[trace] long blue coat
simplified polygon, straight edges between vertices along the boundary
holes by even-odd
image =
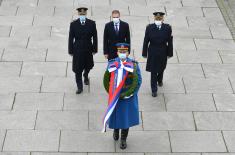
[[[137,94],[139,89],[142,82],[142,79],[140,69],[137,62],[134,62],[132,59],[128,58],[127,57],[127,61],[132,61],[137,64],[137,68],[138,80],[138,87],[137,87],[133,96],[127,99],[119,99],[115,108],[108,122],[109,128],[114,129],[126,129],[139,124],[139,115],[138,100],[138,96]],[[127,84],[131,82],[130,79],[127,78],[126,82],[125,83]],[[119,62],[120,60],[121,59],[117,58],[114,60]]]

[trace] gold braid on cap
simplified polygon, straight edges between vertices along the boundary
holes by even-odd
[[[129,48],[127,47],[118,47],[117,50],[123,50],[121,51],[126,50],[128,51]]]

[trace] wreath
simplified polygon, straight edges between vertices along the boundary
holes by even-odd
[[[138,85],[138,79],[137,68],[136,70],[137,66],[134,62],[134,69],[133,73],[130,73],[129,71],[128,76],[127,78],[131,78],[132,80],[130,85],[128,85],[124,84],[123,88],[129,88],[126,91],[122,92],[121,91],[120,98],[123,99],[127,97],[129,97],[134,94],[135,91]],[[107,69],[104,74],[103,83],[104,87],[107,93],[108,91],[109,93],[110,74],[111,75]]]

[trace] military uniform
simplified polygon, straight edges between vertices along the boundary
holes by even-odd
[[[163,78],[163,74],[167,64],[167,58],[173,56],[173,41],[172,43],[173,38],[172,33],[172,29],[170,25],[168,24],[162,23],[160,27],[158,26],[154,23],[155,24],[149,24],[146,28],[143,46],[143,51],[142,55],[143,57],[147,57],[147,60],[146,71],[151,72],[151,86],[152,92],[157,92],[158,88],[157,87],[157,83],[162,83]]]
[[[121,139],[120,148],[125,150],[126,146],[126,140],[129,132],[129,128],[135,126],[139,124],[139,119],[138,96],[138,91],[141,85],[142,81],[141,73],[139,66],[137,62],[127,57],[128,58],[122,59],[120,56],[108,62],[107,72],[111,73],[109,84],[109,91],[108,89],[109,95],[109,103],[104,120],[107,120],[108,127],[114,130],[113,136],[114,140],[119,140],[119,131],[121,128]],[[124,97],[121,97],[121,94],[128,92],[128,90],[132,90],[132,92]],[[121,47],[117,47],[118,51],[120,51]],[[120,45],[129,45],[123,43]],[[128,47],[125,52],[128,53]]]
[[[142,79],[141,76],[140,70],[137,62],[129,58],[127,58],[126,62],[131,62],[136,64],[137,65],[138,83],[138,87],[137,87],[133,96],[129,98],[125,99],[119,99],[118,103],[113,112],[108,123],[110,129],[127,129],[133,126],[135,126],[139,124],[139,119],[138,100],[137,93],[141,84]],[[115,63],[115,61],[119,63],[121,59],[117,58],[116,59],[110,60],[109,63]],[[127,78],[125,82],[125,85],[129,85],[132,82],[131,79]],[[122,88],[122,92],[124,92],[129,88]]]
[[[83,88],[82,77],[82,73],[84,70],[84,74],[83,74],[85,79],[88,79],[88,75],[89,71],[93,68],[94,65],[93,56],[94,53],[97,53],[97,33],[96,26],[95,22],[91,20],[86,18],[85,21],[80,21],[82,20],[78,19],[74,21],[70,24],[69,38],[68,49],[69,54],[73,56],[72,65],[72,69],[74,73],[75,71],[77,85],[78,89],[82,90]]]

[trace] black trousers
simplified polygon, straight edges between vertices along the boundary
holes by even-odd
[[[125,129],[121,129],[121,138],[122,140],[126,140],[129,132],[129,128]],[[119,129],[114,129],[114,132],[118,132],[119,134]]]
[[[77,88],[83,90],[82,74],[83,73],[84,78],[85,77],[88,77],[88,75],[90,71],[90,70],[85,69],[84,72],[85,73],[81,72],[79,72],[75,73],[76,85],[77,83]]]
[[[151,86],[152,92],[157,92],[158,90],[158,88],[157,83],[161,83],[163,81],[163,77],[164,71],[163,72],[157,73],[152,73],[151,71]]]

